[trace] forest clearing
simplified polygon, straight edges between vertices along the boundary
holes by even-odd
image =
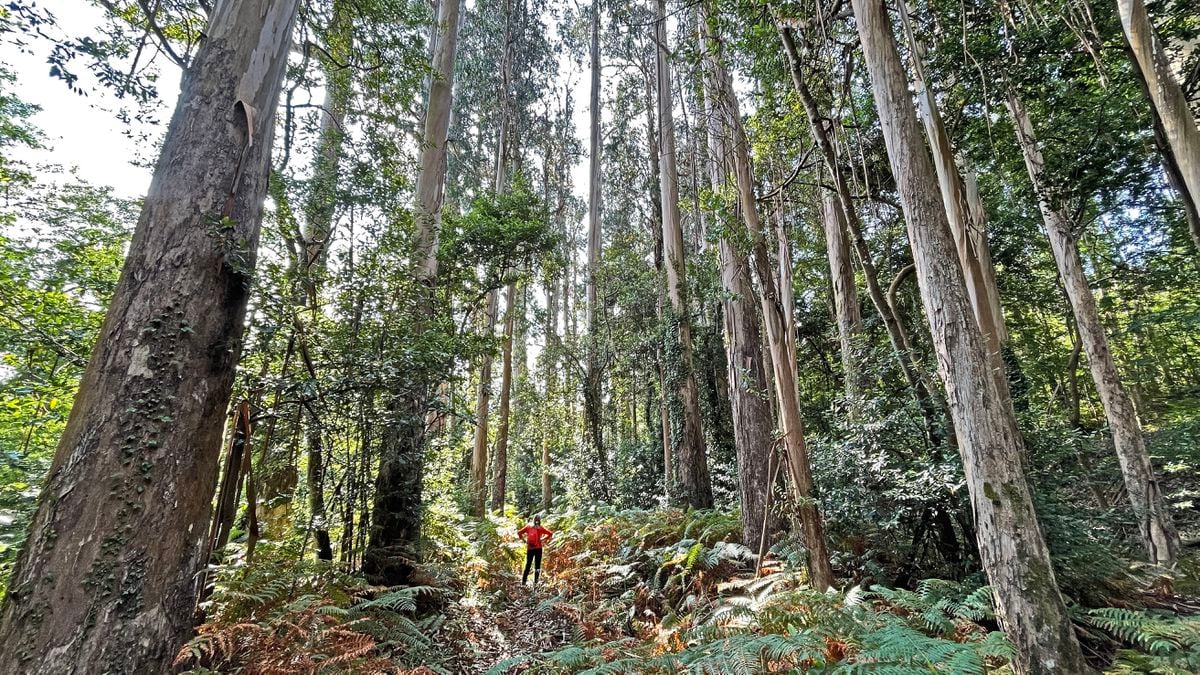
[[[155,673],[286,675],[334,674],[1198,673],[1200,662],[1200,6],[1180,0],[12,0],[0,14],[0,675]]]

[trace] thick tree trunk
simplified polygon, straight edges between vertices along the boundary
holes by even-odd
[[[1153,563],[1169,566],[1175,561],[1180,541],[1150,460],[1134,404],[1124,386],[1110,349],[1094,296],[1088,284],[1078,250],[1072,221],[1065,207],[1051,203],[1044,187],[1045,163],[1036,138],[1030,117],[1016,92],[1009,89],[1007,104],[1025,160],[1026,168],[1036,193],[1054,258],[1068,298],[1094,383],[1103,405],[1121,467],[1126,487],[1149,559]]]
[[[196,573],[202,564],[222,441],[222,424],[231,389],[255,261],[278,96],[291,44],[296,0],[248,0],[215,4],[204,40],[182,81],[182,89],[119,281],[50,470],[25,546],[17,561],[0,617],[0,673],[166,672],[180,644],[192,630]]]
[[[513,352],[514,331],[518,300],[517,295],[518,289],[515,282],[510,282],[506,292],[507,303],[502,344],[501,390],[498,417],[497,435],[493,462],[493,472],[491,506],[493,512],[502,513],[507,492],[507,483],[508,446],[511,416],[511,405],[514,375]]]
[[[907,224],[923,302],[957,434],[968,488],[971,496],[983,566],[996,595],[998,619],[1016,648],[1015,669],[1022,673],[1089,673],[1058,587],[1023,472],[1022,461],[1024,449],[1004,380],[994,377],[996,364],[974,319],[956,249],[936,182],[936,173],[913,106],[889,19],[881,0],[851,0],[888,154]]]
[[[665,269],[670,316],[676,332],[678,353],[667,357],[674,371],[672,376],[682,410],[681,428],[677,438],[679,459],[679,491],[684,502],[694,508],[710,508],[713,502],[694,364],[690,316],[687,299],[686,265],[679,207],[678,172],[676,162],[672,96],[665,22],[665,0],[656,0],[655,38],[657,45],[657,79],[660,175]]]
[[[757,550],[765,526],[767,533],[778,532],[780,521],[766,509],[772,487],[768,479],[773,448],[773,414],[765,395],[768,386],[761,347],[762,341],[754,305],[754,293],[748,275],[748,265],[745,257],[726,236],[719,243],[720,276],[723,290],[722,309],[727,356],[728,384],[741,502],[742,541],[747,546]],[[708,133],[711,181],[715,189],[721,189],[729,182],[724,160],[726,154],[721,140],[726,132],[717,126]],[[710,109],[708,113],[710,125],[719,125],[719,117]],[[710,75],[709,102],[713,100],[713,87]]]
[[[856,356],[855,339],[862,331],[862,323],[850,254],[849,243],[845,233],[844,218],[840,202],[832,195],[827,195],[822,204],[822,218],[827,250],[840,350],[847,398],[852,401],[860,399],[868,390],[865,374]]]
[[[386,585],[396,585],[407,581],[420,539],[426,414],[433,385],[433,374],[418,370],[411,381],[405,382],[408,391],[394,394],[389,406],[392,416],[382,434],[368,542],[363,558],[363,572],[371,582]],[[447,167],[447,139],[453,100],[454,75],[460,20],[461,0],[440,0],[436,30],[440,36],[435,45],[418,176],[416,183],[414,209],[414,275],[418,283],[416,306],[417,320],[408,328],[417,339],[437,314],[434,292],[438,266],[437,253]]]
[[[777,284],[778,276],[772,272],[764,229],[758,213],[748,143],[743,129],[732,83],[722,61],[718,56],[710,59],[714,74],[716,103],[729,138],[729,152],[734,172],[740,211],[752,243],[751,266],[758,280],[761,309],[767,337],[790,476],[797,495],[799,512],[809,553],[809,566],[813,585],[822,590],[832,586],[835,580],[829,560],[821,516],[816,502],[810,463],[798,398],[796,353],[788,332],[790,307],[785,307],[781,300],[782,293]]]
[[[1180,196],[1186,204],[1194,244],[1200,249],[1200,219],[1194,216],[1200,212],[1200,131],[1188,105],[1186,98],[1151,23],[1143,0],[1116,0],[1125,34],[1134,57],[1134,62],[1141,75],[1170,153],[1168,163],[1177,167]]]

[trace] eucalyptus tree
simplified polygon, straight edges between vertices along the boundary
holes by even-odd
[[[863,331],[863,326],[845,224],[845,216],[840,203],[835,197],[830,195],[822,199],[821,214],[837,328],[846,395],[853,402],[863,397],[866,392],[865,374],[857,359],[855,343]]]
[[[728,386],[738,470],[743,544],[758,550],[780,525],[769,502],[774,488],[776,460],[772,436],[774,429],[761,336],[747,259],[738,246],[743,238],[733,222],[717,222],[721,234],[718,246],[721,286],[724,291],[721,304],[725,342],[727,346]],[[712,33],[712,7],[708,5],[700,25],[707,61],[705,71],[705,97],[709,149],[707,159],[712,198],[717,200],[715,217],[721,218],[729,212],[728,195],[732,191],[728,165],[739,158],[728,150],[731,143],[745,143],[732,129],[742,121],[726,119],[732,107],[725,103],[727,74],[718,42]]]
[[[1143,0],[1117,0],[1117,7],[1135,66],[1139,72],[1152,106],[1156,124],[1160,127],[1166,142],[1163,149],[1168,166],[1168,175],[1177,183],[1176,187],[1185,205],[1194,245],[1200,250],[1200,128],[1178,81],[1161,39],[1156,33]]]
[[[775,20],[794,87],[801,100],[810,131],[833,183],[833,190],[841,206],[852,245],[872,304],[884,324],[893,353],[924,416],[927,435],[932,443],[937,441],[938,412],[928,384],[917,362],[911,341],[894,306],[887,301],[887,296],[879,278],[879,273],[865,236],[863,225],[850,190],[850,178],[836,147],[832,132],[824,123],[825,118],[809,85],[795,40],[797,31],[782,16],[776,15]]]
[[[426,423],[425,416],[433,386],[432,374],[421,371],[391,405],[395,416],[384,432],[376,481],[368,548],[364,555],[363,571],[369,577],[385,583],[397,583],[407,578],[408,566],[393,561],[406,559],[420,540],[421,512]],[[461,0],[441,0],[434,30],[432,61],[415,192],[413,268],[417,285],[416,318],[411,329],[418,342],[439,311],[434,290],[438,275],[438,248],[444,203],[450,121],[453,103],[461,8]]]
[[[749,149],[731,79],[727,71],[717,41],[710,40],[708,57],[714,85],[710,93],[720,126],[717,130],[726,140],[728,161],[732,169],[738,209],[745,224],[745,236],[749,241],[750,266],[756,278],[763,322],[765,326],[788,469],[797,497],[799,513],[809,554],[808,561],[813,584],[820,589],[831,587],[835,581],[831,566],[821,516],[816,503],[797,385],[797,356],[791,341],[787,316],[792,308],[781,303],[785,292],[778,286],[779,275],[771,269],[766,232],[759,215]]]
[[[679,351],[669,356],[674,383],[682,410],[681,428],[675,438],[679,459],[679,482],[682,501],[695,509],[712,507],[712,494],[694,363],[690,312],[687,300],[687,269],[679,205],[679,174],[677,165],[672,87],[667,39],[665,0],[656,0],[653,27],[656,45],[656,89],[658,120],[658,150],[662,199],[663,254],[666,282],[666,292],[670,307],[669,321],[674,327],[673,347]]]
[[[590,78],[589,117],[590,123],[586,301],[586,327],[588,338],[584,384],[584,399],[586,435],[598,465],[600,475],[592,482],[595,497],[607,500],[609,480],[607,454],[604,444],[602,406],[603,373],[600,352],[599,326],[597,307],[599,299],[599,277],[603,243],[602,237],[601,110],[600,96],[602,79],[600,42],[601,24],[601,0],[592,0],[590,14],[591,33],[590,46]]]
[[[891,23],[882,0],[853,0],[854,14],[889,157],[906,221],[922,298],[942,378],[957,429],[959,446],[978,529],[977,536],[984,569],[995,592],[998,619],[1017,649],[1014,664],[1019,673],[1089,672],[1057,584],[1023,470],[1024,449],[1007,389],[1007,382],[993,375],[999,363],[998,355],[989,352],[973,314],[942,199],[935,188],[936,172],[911,99]]]
[[[952,144],[930,80],[926,73],[924,46],[915,35],[906,4],[908,0],[898,2],[899,15],[906,35],[919,112],[931,150],[941,192],[956,245],[975,317],[992,352],[999,353],[1007,337],[986,230],[982,208],[974,208],[964,178],[956,161],[957,154]],[[1003,378],[1003,371],[996,374]]]
[[[223,412],[229,401],[254,266],[273,137],[275,110],[290,49],[297,1],[264,0],[256,2],[218,2],[213,8],[202,43],[183,78],[182,89],[118,285],[50,471],[50,476],[0,616],[0,671],[33,673],[166,671],[179,644],[190,631],[195,591],[193,573],[199,569],[216,477]]]

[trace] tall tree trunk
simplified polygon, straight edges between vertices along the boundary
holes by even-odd
[[[662,201],[657,126],[655,111],[656,61],[648,57],[644,67],[646,75],[644,98],[646,118],[649,205],[650,219],[649,228],[654,241],[653,260],[655,269],[659,275],[663,274],[663,234]],[[670,396],[668,392],[665,351],[660,344],[656,352],[656,365],[659,387],[659,405],[663,462],[663,494],[665,503],[672,504],[675,494],[675,477],[674,444],[671,432]],[[658,325],[664,326],[664,293],[658,293],[655,308]]]
[[[854,340],[862,331],[862,322],[857,296],[854,273],[851,265],[849,244],[846,235],[843,212],[836,196],[827,195],[822,202],[822,219],[828,258],[841,357],[847,398],[853,401],[860,399],[867,391],[866,376],[855,354]]]
[[[1019,673],[1089,673],[1058,587],[1023,472],[1022,461],[1024,451],[1005,381],[992,375],[999,360],[990,354],[974,319],[956,249],[936,182],[936,173],[913,106],[889,18],[881,0],[851,0],[886,146],[907,225],[922,298],[956,430],[968,488],[972,500],[983,567],[995,592],[999,620],[1016,649],[1014,664]]]
[[[804,77],[799,57],[791,30],[780,23],[778,28],[788,61],[794,86],[802,101],[813,137],[831,174],[838,199],[842,206],[852,243],[862,270],[869,298],[883,322],[896,359],[922,411],[930,441],[937,442],[937,415],[930,390],[915,361],[913,350],[899,317],[888,304],[864,236],[861,223],[853,202],[846,177],[841,167],[828,129]]]
[[[788,328],[787,316],[792,307],[783,307],[777,274],[772,272],[765,233],[757,208],[748,142],[745,135],[732,82],[719,56],[711,59],[715,77],[717,105],[729,139],[729,150],[737,189],[739,209],[751,241],[751,266],[758,280],[760,303],[770,354],[789,473],[797,496],[799,513],[809,554],[809,565],[813,586],[822,590],[833,586],[835,579],[829,560],[821,516],[817,505],[797,388],[798,367]]]
[[[768,510],[769,495],[773,488],[769,476],[774,444],[772,411],[765,395],[768,386],[762,351],[762,339],[754,304],[754,293],[749,277],[747,260],[727,235],[720,239],[718,250],[722,291],[722,313],[727,355],[728,384],[741,503],[742,542],[756,551],[764,531],[771,533],[778,531],[781,521]],[[723,140],[729,135],[716,108],[720,87],[717,83],[722,65],[719,54],[710,53],[706,87],[710,181],[714,190],[722,191],[729,183],[726,159],[728,155]],[[715,40],[706,40],[708,50],[715,50]]]
[[[470,492],[471,516],[483,517],[487,500],[487,483],[489,419],[492,379],[492,357],[486,354],[481,363],[476,401],[476,424],[471,462],[471,487]],[[490,335],[494,333],[498,309],[498,294],[493,291],[488,294],[484,322],[484,333]]]
[[[487,501],[487,482],[489,423],[492,380],[493,355],[490,351],[482,356],[476,407],[476,427],[471,465],[471,515],[483,518]],[[506,2],[504,47],[500,70],[500,113],[499,130],[494,163],[494,195],[499,196],[507,190],[510,132],[512,123],[509,97],[510,91],[510,70],[512,51],[512,15],[510,2]],[[487,295],[487,305],[485,319],[485,335],[494,336],[498,312],[498,289],[492,289]]]
[[[1052,204],[1044,186],[1045,163],[1029,116],[1017,93],[1010,86],[1007,104],[1024,157],[1027,171],[1036,193],[1054,258],[1068,298],[1094,383],[1103,405],[1121,467],[1126,487],[1150,562],[1170,567],[1175,561],[1180,541],[1150,460],[1134,404],[1124,386],[1110,349],[1093,293],[1088,285],[1078,250],[1072,221],[1064,204]]]
[[[591,62],[590,109],[588,233],[587,241],[586,320],[588,339],[584,383],[585,425],[587,438],[599,475],[590,477],[589,484],[593,497],[602,501],[608,501],[609,474],[607,456],[603,438],[602,391],[602,377],[599,360],[599,327],[597,322],[598,282],[602,249],[601,109],[600,105],[601,73],[600,46],[600,1],[593,0],[591,10],[591,37],[590,54]]]
[[[325,273],[336,205],[340,162],[345,138],[344,125],[353,92],[351,70],[345,66],[353,52],[353,25],[349,10],[342,0],[333,3],[331,23],[326,34],[326,59],[323,65],[326,82],[320,129],[313,159],[313,175],[303,209],[305,215],[301,228],[298,254],[302,257],[297,266],[302,294],[297,297],[296,322],[302,326],[304,309],[315,322],[320,312],[320,291]],[[310,523],[317,546],[316,553],[319,559],[332,561],[332,551],[325,507],[324,462],[320,421],[308,401],[308,427],[305,431],[308,463],[306,477],[310,506]]]
[[[1134,63],[1145,85],[1156,117],[1169,150],[1168,164],[1177,168],[1178,188],[1189,216],[1190,229],[1194,244],[1200,249],[1200,180],[1200,132],[1181,87],[1172,70],[1166,54],[1152,26],[1143,0],[1116,0],[1125,35],[1134,57]]]
[[[167,672],[179,645],[191,633],[195,595],[194,573],[200,569],[217,476],[225,415],[234,376],[257,249],[278,96],[291,44],[297,0],[217,2],[196,56],[183,77],[181,91],[121,275],[58,448],[0,614],[0,673]]]
[[[515,322],[518,304],[518,288],[516,282],[510,282],[506,291],[507,304],[502,342],[501,392],[498,414],[498,423],[493,464],[493,473],[491,507],[493,512],[502,513],[507,492],[506,488],[512,392],[514,375],[513,348]]]
[[[382,433],[379,446],[379,461],[367,548],[363,556],[363,572],[371,582],[386,585],[396,585],[407,581],[420,536],[426,417],[435,374],[418,369],[405,392],[393,393],[388,407],[393,414]],[[461,0],[440,0],[436,31],[441,35],[435,46],[414,203],[414,275],[417,282],[416,319],[409,328],[414,340],[419,338],[438,313],[434,291],[438,267],[437,253],[447,167],[447,139],[453,100],[454,75],[460,20]]]
[[[655,38],[657,45],[657,79],[660,173],[664,253],[664,261],[671,322],[675,324],[678,354],[668,356],[674,371],[672,375],[682,409],[681,429],[677,439],[679,459],[680,495],[685,503],[694,508],[710,508],[713,503],[694,363],[690,316],[687,298],[686,265],[679,205],[679,193],[672,97],[667,45],[665,0],[656,0]]]
[[[968,199],[964,181],[957,165],[953,148],[924,69],[924,46],[916,39],[905,4],[910,0],[899,0],[898,8],[907,39],[913,69],[918,109],[930,147],[944,206],[954,239],[973,311],[990,351],[999,354],[1006,336],[1002,309],[992,301],[998,296],[989,247],[987,245],[981,209],[972,209]],[[1004,377],[1004,370],[996,372],[998,377]]]

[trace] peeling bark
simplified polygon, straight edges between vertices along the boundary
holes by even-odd
[[[201,567],[220,455],[222,428],[240,346],[267,184],[276,106],[292,37],[297,0],[226,0],[215,4],[204,40],[182,81],[182,88],[119,281],[54,460],[0,616],[0,673],[166,673],[178,647],[191,631],[195,597],[194,573]]]
[[[846,394],[851,401],[858,400],[866,393],[868,382],[855,354],[854,340],[862,331],[862,321],[858,303],[854,274],[851,264],[849,245],[844,226],[844,216],[839,202],[832,196],[826,196],[822,203],[822,215],[838,333]]]
[[[1200,131],[1188,105],[1186,98],[1151,23],[1143,0],[1116,0],[1124,31],[1156,116],[1170,151],[1168,162],[1178,169],[1179,192],[1186,205],[1193,242],[1200,250],[1200,218],[1194,216],[1200,212]]]
[[[672,375],[682,409],[681,431],[676,439],[679,453],[679,489],[684,502],[693,508],[710,508],[713,502],[699,402],[699,395],[694,366],[691,324],[687,298],[686,265],[679,207],[679,194],[670,70],[668,60],[665,0],[656,0],[655,38],[657,45],[657,80],[660,171],[664,256],[670,313],[669,318],[675,328],[679,353],[676,357]]]
[[[1126,488],[1150,562],[1167,566],[1174,565],[1180,541],[1149,457],[1134,403],[1125,388],[1108,343],[1095,298],[1088,284],[1077,245],[1073,224],[1065,205],[1051,203],[1044,187],[1045,163],[1028,113],[1015,91],[1010,88],[1006,102],[1025,161],[1027,171],[1039,200],[1039,205],[1052,251],[1073,315],[1083,349],[1112,434]]]
[[[931,150],[939,187],[965,279],[973,312],[987,343],[990,353],[999,356],[1006,335],[1002,311],[997,302],[996,282],[985,231],[982,208],[974,208],[968,199],[966,185],[957,165],[954,150],[924,68],[924,47],[915,37],[906,6],[907,0],[900,0],[898,7],[910,50],[918,109]],[[1005,377],[1001,364],[997,358],[997,377]],[[980,207],[975,190],[976,205]]]
[[[1023,447],[1005,380],[995,377],[986,343],[975,320],[941,196],[936,188],[936,173],[917,118],[887,12],[881,0],[851,0],[888,155],[907,224],[922,299],[956,429],[967,485],[971,496],[982,563],[995,594],[998,620],[1015,646],[1014,669],[1021,673],[1089,673],[1056,581],[1022,468]]]

